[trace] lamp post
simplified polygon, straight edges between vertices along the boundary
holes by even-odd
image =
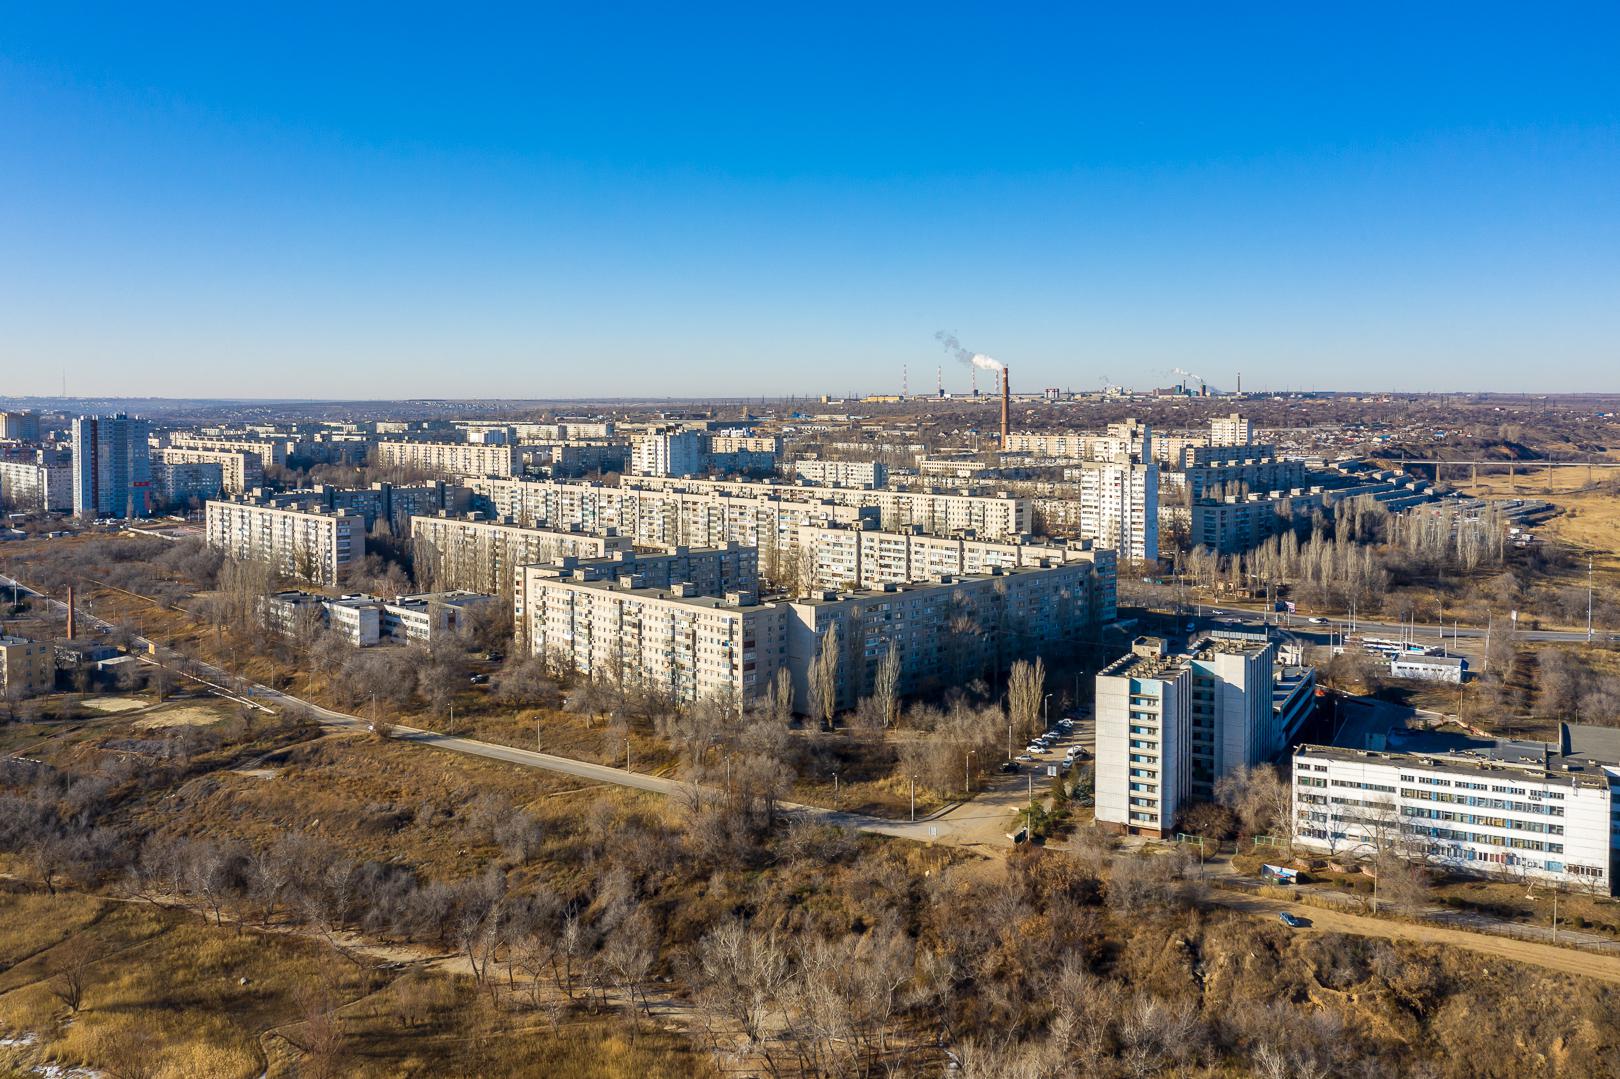
[[[970,749],[966,754],[964,760],[964,787],[965,793],[971,793],[971,778],[970,765],[974,752]]]
[[[915,822],[916,818],[915,811],[915,785],[916,775],[910,776],[910,818],[911,822]]]
[[[1052,694],[1047,692],[1043,699],[1043,721],[1048,730],[1050,727],[1050,711],[1049,707]]]

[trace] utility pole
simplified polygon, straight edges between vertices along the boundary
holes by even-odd
[[[1591,643],[1593,636],[1593,558],[1589,553],[1588,596],[1588,605],[1586,635],[1587,643]],[[1556,902],[1556,890],[1555,892],[1555,904]],[[1556,939],[1556,927],[1555,929],[1555,941]]]
[[[915,785],[916,775],[910,776],[910,820],[914,823],[916,819],[915,812]]]

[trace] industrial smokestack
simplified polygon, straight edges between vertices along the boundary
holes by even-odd
[[[67,589],[66,606],[67,610],[66,627],[66,638],[70,641],[74,639],[76,622],[74,600],[74,587],[70,584]]]
[[[1008,369],[1003,365],[1000,369],[1001,382],[1000,447],[1003,452],[1008,451],[1010,442],[1009,433],[1010,395]]]

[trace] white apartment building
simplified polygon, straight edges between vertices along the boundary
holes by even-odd
[[[1297,846],[1335,856],[1370,857],[1381,851],[1455,870],[1545,881],[1600,894],[1615,893],[1616,837],[1620,829],[1613,789],[1620,780],[1620,730],[1562,723],[1558,743],[1449,736],[1436,732],[1403,731],[1380,750],[1301,745],[1293,756],[1294,841]]]
[[[510,444],[483,444],[460,442],[399,441],[385,440],[377,442],[373,452],[373,460],[380,466],[408,468],[446,478],[457,476],[512,476],[518,473],[518,450]]]
[[[745,481],[668,478],[635,476],[624,478],[623,484],[630,489],[719,493],[752,497],[767,493],[786,498],[877,509],[881,527],[895,529],[915,525],[935,534],[946,535],[970,528],[986,539],[1003,540],[1032,532],[1031,500],[1003,494],[975,494],[939,491],[917,492],[830,486],[791,485]]]
[[[978,575],[998,568],[1041,567],[1072,562],[1091,563],[1094,573],[1092,601],[1098,625],[1114,621],[1118,563],[1112,550],[1094,547],[1088,540],[1069,543],[1020,538],[1018,542],[981,540],[970,532],[948,537],[929,535],[917,529],[890,531],[867,528],[805,526],[799,530],[798,549],[810,578],[808,586],[820,590],[879,588],[886,584],[912,583],[947,576]]]
[[[757,593],[759,585],[758,549],[733,543],[720,548],[692,549],[680,547],[661,553],[616,550],[601,558],[582,559],[567,556],[549,565],[526,564],[516,567],[513,594],[515,631],[522,640],[532,593],[538,581],[564,579],[579,581],[615,581],[637,589],[671,590],[682,587],[687,595],[718,597],[733,593]]]
[[[801,483],[812,485],[875,488],[884,486],[888,481],[888,468],[883,463],[875,461],[863,461],[800,459],[794,463],[795,475]]]
[[[266,465],[286,466],[288,453],[288,439],[283,437],[271,438],[258,438],[247,436],[215,436],[180,433],[172,433],[167,436],[164,448],[229,453],[248,453],[256,456],[261,468]]]
[[[1241,767],[1272,760],[1308,713],[1314,700],[1314,672],[1308,668],[1276,666],[1276,644],[1244,635],[1234,638],[1201,638],[1184,651],[1172,651],[1158,638],[1138,638],[1127,655],[1105,667],[1096,678],[1096,821],[1129,834],[1170,835],[1184,800],[1212,800],[1217,780]]]
[[[790,498],[777,492],[795,492],[807,489],[740,484],[748,493],[735,495],[722,491],[604,486],[597,483],[486,478],[466,480],[480,505],[496,516],[534,526],[602,534],[612,531],[631,538],[636,545],[652,547],[722,547],[731,542],[759,548],[763,570],[776,579],[795,548],[798,528],[807,524],[850,524],[878,520],[877,509]]]
[[[1211,420],[1210,442],[1211,446],[1236,446],[1249,444],[1252,439],[1251,425],[1249,420],[1236,413],[1223,417],[1218,417]]]
[[[1143,638],[1134,643],[1132,652],[1104,668],[1096,677],[1095,711],[1096,722],[1095,820],[1132,834],[1160,837],[1172,834],[1177,812],[1190,787],[1192,672],[1186,656],[1166,654],[1162,640]]]
[[[711,434],[704,437],[704,467],[724,472],[755,473],[769,473],[774,471],[782,446],[781,438],[774,436],[735,434]]]
[[[41,438],[40,416],[32,410],[10,411],[0,409],[0,440],[12,440],[26,442],[39,442]]]
[[[614,579],[585,574],[576,567],[529,567],[523,574],[520,639],[531,652],[592,676],[655,688],[683,701],[719,694],[745,705],[764,694],[778,668],[790,671],[798,712],[810,712],[810,672],[834,625],[838,626],[837,708],[848,709],[874,689],[878,666],[893,646],[900,661],[900,693],[932,692],[969,681],[1046,645],[1068,640],[1085,630],[1085,563],[1042,569],[1029,568],[844,594],[830,592],[791,602],[758,604],[752,593],[733,591],[723,597],[699,596],[695,586],[682,583],[668,589],[645,587],[631,572]]]
[[[33,461],[16,461],[0,460],[0,501],[20,511],[67,512],[73,509],[72,467],[65,463],[46,463],[41,452]]]
[[[261,486],[264,482],[262,460],[258,453],[248,450],[212,450],[171,446],[150,451],[154,466],[203,463],[216,463],[220,468],[224,492],[231,494],[241,494]]]
[[[681,477],[699,475],[704,469],[705,434],[695,430],[670,430],[637,435],[631,439],[631,473],[643,476],[672,476]]]
[[[712,696],[745,705],[765,692],[777,670],[786,663],[786,609],[780,604],[758,604],[751,593],[733,593],[726,597],[704,597],[684,583],[672,589],[635,588],[630,581],[529,576],[522,636],[532,654],[546,656],[554,663],[607,682],[650,688],[685,703]]]
[[[352,565],[358,564],[365,554],[365,529],[363,516],[345,511],[315,512],[258,505],[249,502],[212,500],[206,503],[205,520],[207,544],[234,558],[267,562],[281,575],[327,585],[337,585]]]
[[[1092,539],[1097,545],[1114,549],[1123,562],[1155,562],[1159,554],[1159,514],[1158,465],[1150,463],[1086,461],[1065,470],[1065,478],[1078,489],[1077,495],[1034,499],[1034,509],[1047,535],[1072,534]]]
[[[600,559],[616,551],[631,551],[632,540],[627,536],[547,529],[473,517],[417,516],[410,518],[411,541],[419,573],[426,571],[438,587],[487,594],[501,594],[512,583],[514,571],[522,565],[556,562],[564,558]]]
[[[1029,454],[1036,457],[1075,461],[1148,462],[1154,460],[1153,436],[1150,427],[1132,419],[1108,425],[1105,433],[1068,431],[1064,432],[1010,432],[1003,452]]]

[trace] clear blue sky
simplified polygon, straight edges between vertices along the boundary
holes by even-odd
[[[1097,10],[936,4],[718,8],[575,5],[546,14],[380,5],[335,16],[285,7],[8,4],[0,40],[0,393],[56,393],[65,367],[71,392],[186,395],[417,396],[798,393],[896,388],[907,363],[913,389],[930,387],[942,359],[949,387],[968,385],[932,338],[942,328],[1011,365],[1016,387],[1162,384],[1180,366],[1227,387],[1241,368],[1245,387],[1620,390],[1620,7],[1281,5],[1234,15],[1225,5]]]

